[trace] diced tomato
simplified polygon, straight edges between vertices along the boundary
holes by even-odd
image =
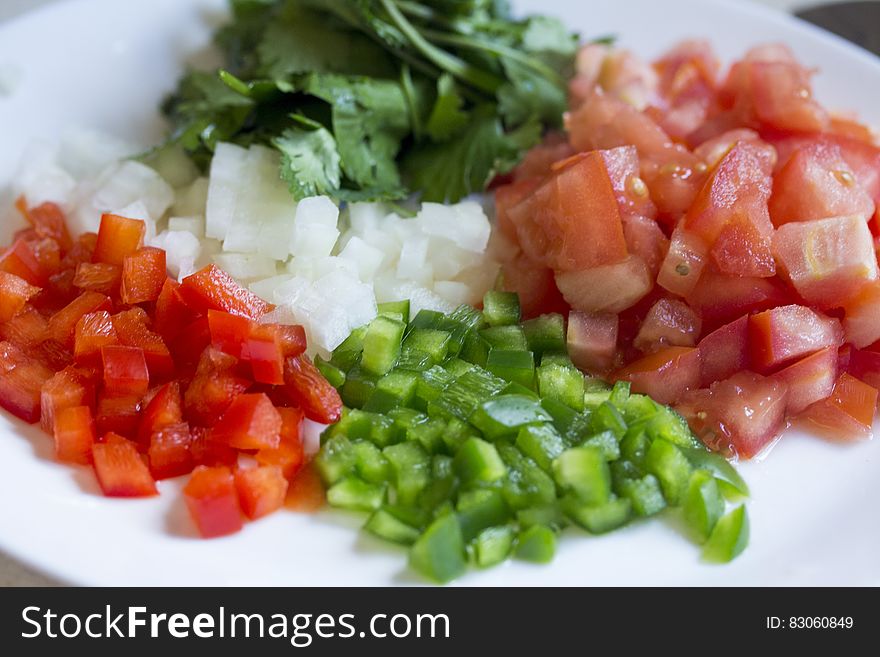
[[[576,311],[571,311],[568,316],[567,339],[568,352],[573,362],[579,369],[596,374],[603,374],[609,371],[613,366],[617,347],[619,324],[618,316],[613,314],[595,314]]]
[[[325,489],[320,476],[314,467],[306,466],[290,482],[286,504],[287,508],[303,513],[314,513],[325,505],[326,497]]]
[[[694,289],[702,275],[708,259],[708,248],[702,238],[678,227],[673,233],[667,253],[661,265],[657,280],[657,284],[670,292],[683,296],[688,296]]]
[[[92,451],[93,445],[96,441],[96,432],[95,423],[89,406],[67,407],[60,411],[55,419],[54,426],[55,453],[58,460],[62,462],[84,465],[89,465],[92,461]]]
[[[763,149],[750,142],[738,142],[717,166],[689,209],[682,223],[682,227],[703,240],[709,247],[711,257],[721,273],[740,276],[768,277],[775,273],[772,246],[773,227],[770,221],[767,205],[772,185],[771,175],[772,165]]]
[[[637,256],[630,255],[620,262],[608,265],[603,265],[580,271],[558,272],[556,276],[556,284],[566,302],[574,309],[594,313],[618,313],[632,306],[647,294],[652,288],[651,275],[645,262]]]
[[[238,492],[240,505],[246,516],[252,521],[275,512],[284,505],[288,487],[288,482],[279,466],[261,466],[256,468],[238,469],[235,474],[235,484]]]
[[[804,222],[787,223],[777,230],[774,239],[774,247],[781,269],[796,290],[805,300],[822,308],[838,307],[845,300],[856,295],[868,283],[878,279],[877,257],[874,251],[872,237],[864,219],[856,215]]]
[[[604,160],[599,153],[588,153],[567,167],[557,172],[534,192],[508,211],[508,216],[516,229],[519,243],[529,258],[557,271],[575,271],[619,261],[625,258],[627,253],[619,209]]]
[[[216,310],[208,310],[207,314],[209,331],[211,335],[211,343],[214,348],[224,352],[236,358],[242,358],[251,329],[252,321],[247,318]]]
[[[190,431],[192,439],[190,450],[196,465],[207,466],[221,466],[234,467],[238,460],[238,453],[226,443],[215,439],[211,429],[197,426],[191,426]]]
[[[777,278],[757,278],[729,276],[707,272],[687,296],[688,303],[701,314],[705,327],[710,330],[750,312],[764,311],[782,305],[791,304],[796,299]]]
[[[183,491],[188,510],[202,537],[209,538],[224,536],[240,531],[243,525],[241,508],[233,474],[229,468],[221,466],[217,467],[198,466],[194,471]]]
[[[807,221],[856,214],[866,220],[874,214],[874,202],[857,180],[851,168],[843,158],[839,147],[835,143],[815,142],[796,151],[774,178],[773,194],[768,205],[772,221],[777,226],[794,221]]]
[[[282,418],[266,394],[262,393],[240,394],[231,403],[213,429],[214,438],[226,442],[235,449],[254,450],[276,448],[279,444],[282,425]]]
[[[186,326],[192,322],[194,317],[192,312],[183,300],[178,291],[180,284],[170,278],[166,278],[156,302],[154,317],[154,328],[168,344],[179,336]]]
[[[97,362],[100,358],[101,347],[118,344],[118,337],[109,313],[105,311],[98,311],[83,315],[76,324],[74,346],[74,355],[77,363],[88,363]]]
[[[742,371],[725,380],[714,383],[709,389],[693,390],[684,395],[677,409],[688,421],[695,434],[713,450],[732,453],[746,459],[754,457],[777,438],[785,427],[787,388],[784,382],[747,371]]]
[[[131,219],[108,213],[102,216],[96,244],[93,255],[93,261],[122,266],[126,257],[136,252],[143,244],[145,233],[145,224],[142,220]]]
[[[837,375],[838,363],[838,353],[836,347],[827,347],[788,366],[774,374],[773,378],[785,382],[788,388],[787,407],[787,415],[792,416],[797,415],[812,404],[828,397],[832,392]]]
[[[7,322],[20,312],[31,298],[40,292],[40,288],[29,284],[26,280],[4,271],[0,271],[0,322]]]
[[[298,473],[305,464],[304,448],[300,434],[301,426],[304,416],[301,410],[297,408],[280,407],[276,408],[282,419],[282,426],[279,444],[276,448],[263,448],[256,452],[255,458],[260,465],[276,466],[280,467],[285,477],[290,480]]]
[[[597,151],[604,161],[621,214],[625,221],[626,217],[644,217],[652,219],[656,217],[657,211],[656,207],[651,199],[648,187],[640,177],[638,150],[633,146],[623,146],[616,148]]]
[[[666,237],[659,225],[652,219],[642,216],[630,216],[625,218],[623,223],[625,240],[630,253],[642,259],[649,269],[652,279],[656,279],[665,258],[669,250],[670,242]]]
[[[546,267],[529,259],[524,253],[520,253],[516,258],[509,262],[504,263],[502,267],[502,286],[505,291],[516,292],[519,297],[522,316],[526,319],[535,317],[546,313],[567,311],[568,305],[557,288],[553,271]]]
[[[659,403],[668,404],[676,402],[687,391],[698,387],[700,380],[700,356],[698,348],[668,347],[646,356],[617,371],[611,375],[612,380],[620,380],[632,382],[632,391],[649,395]]]
[[[762,141],[759,134],[753,130],[745,128],[736,128],[706,140],[699,144],[694,150],[695,155],[705,163],[710,171],[715,169],[719,163],[723,160],[738,142],[745,141],[757,145],[766,151],[766,158],[775,166],[777,159],[776,151],[774,147]]]
[[[342,403],[338,392],[320,373],[309,358],[305,354],[294,358],[288,358],[285,363],[285,390],[291,400],[302,409],[306,417],[314,421],[329,424],[336,422],[341,415]]]
[[[254,380],[259,383],[275,385],[284,385],[284,364],[285,354],[275,325],[267,325],[253,324],[250,328],[250,332],[246,339],[243,351],[245,359],[250,363]]]
[[[166,426],[180,424],[183,420],[182,398],[179,381],[172,381],[160,387],[144,407],[141,415],[138,432],[138,441],[142,446],[150,443],[151,436]]]
[[[19,238],[0,256],[0,270],[14,275],[37,287],[43,287],[47,284],[49,276],[52,272],[46,270],[26,240]]]
[[[829,397],[814,404],[805,410],[801,416],[811,428],[834,440],[851,441],[871,438],[873,421],[877,406],[878,390],[844,372],[839,376]]]
[[[545,174],[540,178],[526,178],[495,188],[495,215],[497,228],[513,241],[518,240],[516,228],[509,216],[509,210],[529,196],[541,183],[544,175],[549,174],[550,168],[548,164]]]
[[[758,372],[766,373],[794,360],[811,354],[827,347],[839,347],[843,342],[843,332],[839,321],[803,306],[789,305],[750,316],[749,327],[750,361]]]
[[[729,378],[737,372],[748,369],[750,365],[748,342],[748,334],[749,316],[743,316],[738,319],[723,326],[706,335],[700,342],[698,346],[701,357],[701,366],[700,387],[706,387],[715,382]]]
[[[0,322],[0,340],[6,340],[22,348],[32,347],[40,342],[45,338],[48,322],[32,305],[26,304],[19,313],[6,322]]]
[[[40,410],[41,390],[46,381],[53,376],[53,371],[17,346],[4,340],[0,345],[0,406],[27,423],[36,423],[40,418]]]
[[[660,299],[652,306],[644,320],[634,341],[634,346],[644,352],[653,352],[668,346],[692,347],[696,345],[701,331],[701,319],[686,303],[673,299]]]
[[[162,337],[149,329],[149,317],[142,308],[136,307],[116,314],[112,319],[120,344],[142,349],[152,378],[157,379],[165,379],[174,373],[175,365],[170,352]]]
[[[192,472],[195,466],[195,462],[191,451],[192,437],[187,423],[177,423],[163,426],[152,433],[149,440],[148,456],[150,472],[155,479],[160,480],[181,476]]]
[[[86,406],[93,407],[95,403],[95,388],[91,373],[71,366],[56,373],[43,384],[41,391],[41,427],[43,431],[51,435],[54,429],[56,419],[61,411],[67,408],[79,406]]]
[[[706,116],[717,110],[716,90],[720,65],[707,41],[700,40],[688,40],[677,46],[654,64],[660,76],[659,87],[667,106],[665,111],[658,112],[660,125],[674,138],[684,139],[704,122]]]
[[[880,282],[873,282],[863,287],[861,292],[843,302],[845,313],[843,323],[846,339],[858,348],[864,348],[880,340]]]
[[[136,436],[140,418],[140,413],[142,406],[142,398],[138,395],[114,395],[103,390],[98,396],[95,417],[98,434],[103,435],[110,432],[132,438]]]
[[[64,308],[50,318],[46,332],[47,337],[67,347],[73,347],[74,343],[76,326],[82,316],[99,311],[112,311],[112,303],[109,297],[99,293],[86,291],[80,295]]]
[[[58,243],[62,250],[66,252],[71,249],[73,242],[68,231],[65,214],[57,204],[50,202],[45,202],[28,210],[25,199],[21,198],[15,203],[27,220],[33,227],[37,235],[42,238],[49,238]]]
[[[147,391],[149,383],[149,372],[143,350],[139,348],[120,345],[108,345],[101,348],[103,367],[103,378],[105,388],[115,395],[144,395]]]
[[[121,294],[122,301],[127,304],[135,304],[154,301],[158,298],[167,277],[166,266],[166,255],[164,250],[151,247],[145,247],[124,258],[122,269]]]
[[[209,308],[256,320],[274,308],[274,307],[238,284],[232,277],[214,265],[210,265],[184,279],[179,292],[186,303],[197,312],[207,312]]]
[[[121,279],[122,271],[120,266],[111,264],[86,262],[78,264],[73,281],[73,285],[83,291],[91,291],[114,297],[118,293]]]
[[[94,444],[92,450],[93,465],[100,486],[105,496],[112,497],[146,497],[158,495],[155,483],[146,464],[137,450],[135,444],[123,437],[111,432],[107,434],[102,442]]]
[[[562,132],[549,132],[540,144],[534,147],[527,152],[520,163],[513,172],[513,178],[514,184],[527,180],[533,180],[540,179],[549,175],[553,164],[566,159],[574,154],[574,150]]]
[[[780,62],[756,62],[751,65],[750,80],[755,112],[759,121],[771,128],[784,131],[801,132],[821,132],[829,126],[829,117],[826,111],[813,99],[810,81],[810,72],[796,63]]]
[[[237,396],[244,392],[250,386],[250,382],[236,374],[235,369],[238,363],[235,358],[209,347],[202,355],[197,371],[184,396],[185,416],[190,423],[200,426],[213,426]]]

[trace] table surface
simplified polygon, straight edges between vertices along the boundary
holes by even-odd
[[[59,585],[55,581],[29,569],[14,561],[0,554],[0,586],[6,587],[15,586],[46,586]],[[0,22],[6,21],[24,13],[52,3],[64,0],[3,0],[0,4]],[[815,1],[805,0],[758,0],[761,2],[781,9],[790,11],[820,3]]]

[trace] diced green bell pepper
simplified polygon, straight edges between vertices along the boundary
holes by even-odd
[[[556,482],[561,488],[572,491],[585,503],[595,505],[604,503],[610,498],[611,490],[611,477],[609,468],[601,449],[594,446],[567,448],[553,463],[553,471]]]
[[[586,447],[592,446],[597,447],[602,453],[606,461],[614,461],[620,458],[621,452],[620,445],[616,436],[610,431],[604,431],[589,438],[581,444]]]
[[[749,487],[729,461],[719,454],[709,451],[704,447],[700,446],[695,448],[682,450],[694,467],[711,471],[718,480],[734,490],[742,497],[748,497],[750,493]]]
[[[390,316],[401,321],[405,324],[409,322],[410,308],[410,299],[402,300],[401,301],[389,302],[378,304],[377,311],[379,315],[383,315]]]
[[[331,362],[317,356],[314,360],[315,365],[324,378],[335,388],[339,389],[344,385],[346,378],[346,372],[336,366]]]
[[[542,407],[538,401],[524,396],[514,395],[500,395],[482,403],[473,412],[468,420],[490,440],[495,440],[501,437],[516,435],[522,426],[550,421],[551,417]]]
[[[500,491],[493,489],[478,489],[459,493],[456,509],[463,537],[466,544],[471,541],[486,528],[506,523],[510,517],[510,512]]]
[[[500,326],[515,325],[519,324],[521,317],[520,305],[517,293],[491,290],[484,295],[483,304],[483,314],[486,321],[490,326]]]
[[[678,506],[688,486],[692,469],[691,465],[687,458],[678,447],[663,439],[655,439],[648,450],[645,459],[645,469],[659,480],[666,501],[672,506]]]
[[[599,534],[611,531],[627,523],[631,517],[632,507],[630,500],[626,498],[612,497],[605,502],[597,505],[585,504],[576,494],[570,493],[563,498],[561,505],[564,512],[573,522],[593,534]]]
[[[327,500],[330,505],[335,507],[358,511],[372,511],[379,508],[385,500],[386,484],[369,483],[355,476],[348,476],[334,483],[327,491]]]
[[[450,339],[450,333],[446,331],[435,329],[412,329],[406,336],[402,347],[404,351],[415,351],[428,354],[433,364],[440,364],[447,356]]]
[[[401,352],[401,345],[406,326],[403,322],[383,316],[377,316],[370,324],[363,340],[363,351],[361,359],[361,366],[366,372],[376,376],[381,376],[385,374],[396,364]]]
[[[364,527],[369,532],[379,537],[392,542],[404,545],[412,545],[420,535],[420,529],[409,524],[395,514],[390,507],[384,506],[371,515]]]
[[[354,471],[356,459],[351,443],[344,435],[334,435],[325,441],[315,458],[315,465],[325,484],[331,486],[344,478]]]
[[[584,410],[584,375],[574,367],[550,363],[543,363],[537,369],[537,384],[538,392],[542,398],[556,399],[578,412]]]
[[[716,524],[724,512],[725,504],[715,478],[709,470],[695,470],[691,476],[683,500],[683,515],[688,529],[698,543],[704,543],[709,537]]]
[[[481,531],[474,541],[473,546],[474,555],[477,566],[481,568],[487,568],[498,564],[507,559],[513,548],[516,533],[512,527],[506,525],[497,527],[490,527]]]
[[[364,481],[374,484],[381,484],[387,481],[391,475],[389,463],[380,449],[370,442],[362,441],[358,441],[352,445],[352,449],[355,456],[355,468],[358,474]]]
[[[520,326],[497,326],[480,330],[479,335],[493,348],[512,351],[528,351],[529,347],[525,334]]]
[[[729,562],[742,553],[748,543],[749,537],[749,521],[745,506],[739,506],[718,520],[703,549],[703,558],[708,561],[722,563]]]
[[[446,514],[437,518],[412,545],[409,558],[410,564],[413,569],[429,579],[439,583],[446,583],[463,574],[467,566],[464,543],[459,522],[454,514]]]
[[[535,386],[535,367],[533,354],[529,351],[521,351],[503,350],[493,347],[489,353],[486,365],[486,369],[495,375],[507,381],[514,382],[532,390]]]
[[[640,516],[651,516],[666,508],[666,502],[659,482],[655,476],[648,474],[638,479],[622,479],[617,484],[617,494],[628,499],[632,504],[633,511]]]
[[[542,354],[546,352],[561,352],[566,350],[565,325],[564,318],[559,314],[554,313],[542,315],[536,318],[528,320],[522,323],[522,327],[528,342],[528,348],[537,354]]]
[[[425,489],[430,482],[431,476],[431,457],[418,442],[405,442],[389,446],[383,449],[383,454],[390,464],[397,495],[397,503],[407,506],[414,506],[417,502],[419,494]]]
[[[477,482],[490,483],[504,477],[507,473],[507,468],[501,458],[495,446],[479,438],[472,437],[465,441],[454,458],[456,471],[465,485]]]
[[[543,469],[548,472],[552,472],[552,462],[566,449],[566,445],[556,428],[551,424],[541,424],[539,425],[529,425],[521,428],[518,433],[515,445],[522,453],[531,458]]]
[[[520,532],[517,541],[515,556],[519,559],[536,563],[548,563],[552,560],[556,550],[557,536],[553,530],[543,525],[534,525]]]

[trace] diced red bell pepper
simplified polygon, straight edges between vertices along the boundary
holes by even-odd
[[[198,312],[203,313],[211,309],[227,312],[231,314],[257,320],[275,307],[238,284],[230,275],[213,265],[210,265],[184,279],[178,291],[190,307]]]
[[[250,381],[237,375],[236,370],[238,362],[235,358],[212,348],[207,348],[202,355],[196,374],[186,390],[184,397],[185,417],[192,424],[199,426],[213,426],[237,396],[241,394],[251,385]]]
[[[92,449],[96,439],[96,429],[90,406],[76,406],[66,408],[60,411],[56,417],[54,427],[54,437],[56,458],[62,462],[84,465],[89,465],[92,461]]]
[[[74,346],[74,357],[78,363],[94,363],[99,362],[101,347],[118,344],[118,337],[110,315],[107,311],[99,311],[83,315],[76,324]]]
[[[304,416],[300,408],[278,407],[277,409],[282,419],[282,426],[279,444],[276,448],[262,448],[255,455],[255,459],[262,465],[280,466],[285,477],[291,479],[298,473],[305,464],[305,455],[301,435],[301,426]]]
[[[243,525],[242,512],[233,474],[229,468],[221,466],[215,467],[199,466],[194,471],[183,491],[188,510],[201,535],[207,539],[231,534],[240,531]]]
[[[69,348],[74,346],[75,330],[77,324],[83,315],[99,311],[112,311],[112,303],[109,297],[99,293],[86,291],[80,295],[64,308],[50,318],[45,336]]]
[[[139,348],[120,345],[108,345],[101,348],[103,367],[103,377],[105,389],[114,395],[138,395],[142,396],[147,392],[149,385],[149,372],[143,350]]]
[[[102,216],[96,244],[93,255],[93,262],[100,262],[119,266],[123,265],[125,258],[140,249],[143,244],[145,233],[145,223],[140,220],[127,218],[107,213]]]
[[[279,466],[261,466],[256,468],[238,469],[235,473],[235,483],[239,496],[240,505],[246,516],[252,521],[275,512],[284,505],[288,487],[288,482]]]
[[[164,427],[181,423],[183,419],[182,401],[180,385],[176,380],[162,385],[144,406],[141,416],[138,434],[138,442],[142,445],[149,445],[151,436]]]
[[[788,386],[787,406],[786,411],[788,416],[795,416],[812,404],[828,397],[832,392],[837,378],[838,364],[838,350],[832,346],[825,348],[790,365],[775,373],[772,378],[782,381]]]
[[[243,353],[245,360],[250,361],[253,377],[256,382],[274,385],[284,385],[284,361],[286,354],[276,325],[264,325],[253,323],[244,345]],[[291,352],[295,352],[298,345],[293,348],[287,348]]]
[[[701,320],[697,313],[684,302],[676,299],[668,299],[664,298],[657,301],[648,312],[633,343],[635,347],[646,353],[655,351],[666,346],[672,346],[691,347],[695,346],[701,331]]]
[[[83,291],[91,291],[110,296],[116,296],[119,290],[122,273],[121,267],[113,264],[84,262],[77,265],[76,272],[73,281],[73,285]]]
[[[42,288],[47,284],[50,272],[45,270],[41,262],[36,257],[32,248],[26,240],[19,238],[0,256],[0,270],[15,275],[33,285]]]
[[[210,428],[191,426],[190,431],[192,438],[190,450],[196,465],[211,466],[224,466],[231,467],[235,466],[238,460],[238,455],[237,451],[224,442],[215,439]]]
[[[683,347],[667,347],[636,361],[612,374],[612,380],[620,380],[632,382],[632,391],[649,395],[656,401],[663,404],[675,403],[686,391],[699,387],[701,361],[698,349]]]
[[[830,346],[839,347],[843,342],[843,331],[838,320],[821,314],[804,306],[788,305],[750,316],[749,328],[750,363],[758,372],[767,373],[775,370],[787,363]]]
[[[285,391],[294,403],[302,409],[306,417],[314,421],[329,424],[336,422],[341,415],[342,407],[342,402],[338,392],[320,373],[310,359],[305,354],[294,358],[288,358],[285,363]]]
[[[64,268],[51,275],[44,293],[47,298],[47,304],[59,309],[72,301],[81,291],[74,286],[75,270],[68,268]]]
[[[32,285],[22,278],[4,271],[0,271],[0,322],[7,322],[22,310],[29,300],[40,292],[40,288]]]
[[[122,267],[121,298],[124,303],[133,305],[157,300],[167,277],[166,264],[166,255],[164,250],[151,247],[143,247],[125,258]]]
[[[701,366],[700,387],[707,387],[714,382],[727,379],[737,372],[749,369],[748,330],[749,319],[747,315],[717,329],[703,338],[698,345],[701,357]]]
[[[207,314],[208,325],[211,337],[211,343],[213,347],[236,358],[242,359],[246,343],[251,332],[252,321],[246,317],[238,316],[225,312],[208,309]]]
[[[92,258],[97,241],[97,234],[92,232],[87,232],[78,236],[73,245],[64,257],[61,264],[63,268],[69,268],[76,269],[79,264],[86,262],[92,262]]]
[[[111,318],[120,343],[128,346],[137,347],[143,350],[152,379],[164,379],[171,376],[175,370],[174,361],[168,348],[161,336],[149,329],[149,317],[142,308],[136,307],[116,314]]]
[[[203,316],[186,325],[182,332],[174,339],[170,346],[175,361],[179,370],[197,364],[206,348],[210,347],[211,339],[207,318]]]
[[[0,345],[0,405],[12,414],[29,423],[36,423],[40,418],[40,410],[41,390],[46,381],[53,376],[53,371],[17,346],[4,340]]]
[[[151,434],[148,451],[149,468],[156,481],[180,476],[190,473],[195,466],[195,461],[191,452],[192,436],[187,423],[178,423],[163,426]]]
[[[56,419],[61,411],[67,408],[79,406],[95,407],[95,387],[92,373],[72,366],[68,366],[46,381],[41,390],[41,429],[52,436]]]
[[[685,394],[676,408],[688,421],[693,431],[708,446],[716,451],[731,452],[743,458],[752,458],[778,437],[785,427],[787,387],[784,382],[744,370],[723,381],[713,383],[709,389],[694,390]]]
[[[170,278],[166,278],[157,300],[154,315],[154,328],[168,344],[184,331],[185,327],[193,321],[194,317],[192,312],[183,300],[178,291],[180,284]]]
[[[833,391],[829,397],[810,406],[801,415],[808,425],[832,440],[845,441],[858,440],[871,438],[873,433],[872,426],[877,406],[878,390],[845,372],[835,382]]]
[[[16,315],[6,322],[0,322],[0,340],[6,340],[22,348],[32,347],[45,339],[48,323],[41,313],[30,304],[26,304],[24,308]]]
[[[102,442],[94,444],[92,451],[93,465],[100,486],[105,496],[112,497],[146,497],[158,495],[155,482],[145,462],[139,453],[134,443],[121,436],[111,432],[107,434]]]
[[[16,206],[25,218],[32,226],[39,237],[50,238],[56,241],[64,252],[70,250],[73,244],[66,223],[66,217],[63,211],[57,204],[50,202],[45,202],[35,207],[28,209],[26,200],[21,196],[16,202]]]
[[[226,442],[235,449],[251,450],[278,448],[283,419],[265,393],[239,394],[233,401],[213,428],[215,438]]]
[[[140,418],[140,413],[142,406],[142,397],[138,395],[126,395],[122,396],[109,394],[103,390],[98,396],[95,417],[98,434],[103,435],[110,432],[132,438],[136,436]]]
[[[613,314],[594,314],[577,311],[571,311],[568,316],[567,339],[568,351],[573,363],[580,369],[595,374],[603,374],[612,368],[617,348],[619,325],[618,316]]]

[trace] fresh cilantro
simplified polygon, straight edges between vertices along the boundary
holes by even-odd
[[[288,184],[292,193],[297,200],[307,197],[332,193],[340,187],[341,179],[340,157],[332,134],[324,127],[302,116],[294,116],[303,127],[289,128],[271,143],[282,153],[281,176]]]
[[[458,91],[454,79],[449,74],[442,74],[437,83],[437,97],[427,123],[427,131],[434,142],[442,142],[447,140],[458,132],[468,123],[469,117],[468,113],[463,110],[464,100]]]

